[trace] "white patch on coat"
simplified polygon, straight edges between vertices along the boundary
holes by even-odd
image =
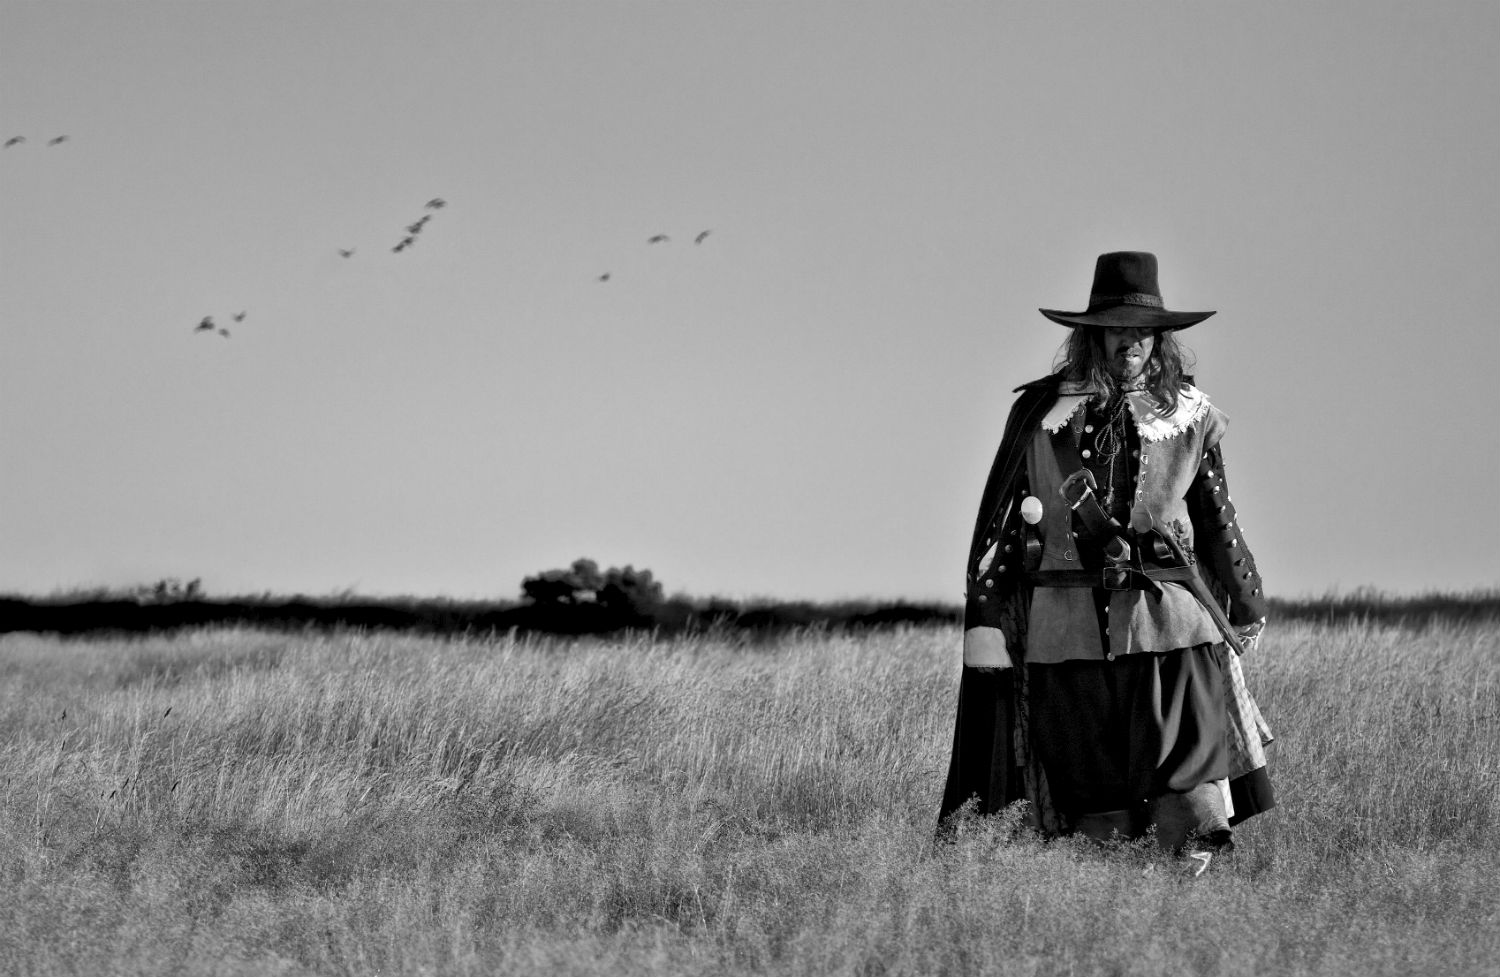
[[[1126,395],[1137,431],[1142,441],[1155,442],[1175,437],[1203,418],[1208,412],[1210,405],[1207,395],[1195,387],[1189,386],[1179,392],[1176,410],[1168,416],[1156,410],[1153,399],[1145,391],[1132,391]],[[1064,383],[1057,401],[1042,419],[1041,428],[1051,435],[1064,427],[1092,396],[1092,392],[1078,384]]]
[[[1089,399],[1090,394],[1063,394],[1044,417],[1041,423],[1041,428],[1050,434],[1055,433],[1068,423],[1072,417]]]
[[[1144,442],[1157,442],[1177,436],[1207,415],[1210,405],[1207,395],[1197,388],[1190,386],[1178,393],[1177,409],[1170,415],[1162,415],[1155,408],[1153,399],[1145,392],[1130,392],[1127,397],[1139,436]]]

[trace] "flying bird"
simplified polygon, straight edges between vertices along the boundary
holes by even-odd
[[[68,140],[68,135],[60,135],[50,140],[47,144],[49,146],[53,146],[58,145]]]
[[[712,229],[705,229],[695,236],[694,241],[694,245],[701,245],[706,238],[710,235]]]
[[[233,320],[237,322],[242,322],[245,318],[248,312],[242,311],[232,316]]]
[[[657,234],[650,237],[647,241],[648,244],[654,244],[667,242],[671,239],[665,234]]]
[[[356,253],[356,249],[345,249],[339,248],[338,252],[340,256],[346,259],[351,257]]]
[[[396,253],[398,253],[415,244],[415,237],[409,236],[400,241],[392,250]]]
[[[213,331],[215,327],[212,316],[205,316],[199,324],[195,327],[194,332]]]
[[[24,136],[13,136],[6,140],[3,147],[8,149],[12,146],[24,143],[26,140]]]
[[[424,215],[421,219],[406,227],[407,234],[415,235],[421,232],[425,224],[430,218],[431,215]]]
[[[221,328],[217,331],[219,335],[225,338],[230,338],[230,332],[225,328]]]
[[[433,198],[426,203],[425,207],[434,210],[439,209],[446,206],[446,201],[441,198]]]
[[[611,277],[611,273],[607,272],[598,276],[597,281],[601,282],[601,283],[609,281]]]

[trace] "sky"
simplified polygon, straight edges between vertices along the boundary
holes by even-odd
[[[1066,332],[1036,311],[1085,307],[1096,255],[1120,249],[1156,252],[1167,307],[1218,313],[1185,333],[1199,385],[1231,419],[1223,450],[1237,510],[1272,596],[1312,596],[1370,585],[1396,594],[1500,586],[1500,537],[1489,496],[1500,472],[1492,376],[1500,357],[1500,61],[1500,4],[1466,3],[317,2],[0,3],[0,139],[26,138],[0,152],[0,591],[29,594],[200,577],[205,591],[516,598],[523,576],[581,558],[651,569],[669,592],[742,598],[960,600],[975,509],[1016,385],[1049,373]],[[391,250],[426,215],[412,247]]]

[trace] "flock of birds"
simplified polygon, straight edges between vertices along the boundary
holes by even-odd
[[[25,136],[17,135],[8,138],[0,148],[8,149],[24,143],[28,140]],[[65,135],[60,135],[50,139],[46,144],[48,147],[56,146],[68,141],[69,136]]]
[[[214,332],[225,338],[229,338],[230,334],[229,329],[222,327],[216,327],[213,317],[209,315],[204,317],[194,329],[193,333]],[[241,322],[246,318],[247,312],[241,311],[233,315],[232,319],[237,323]]]
[[[432,217],[432,212],[447,206],[447,202],[440,197],[429,200],[424,206],[429,212],[422,215],[419,219],[405,227],[405,236],[391,249],[393,253],[400,253],[416,244],[417,237]],[[357,252],[357,248],[338,248],[338,253],[341,257],[347,259],[353,257]]]
[[[405,234],[391,250],[395,253],[399,254],[415,245],[418,237],[432,218],[434,212],[448,205],[442,197],[434,197],[423,206],[426,212],[415,221],[404,228]],[[191,330],[195,334],[216,334],[224,338],[228,338],[232,335],[227,328],[216,325],[213,315],[207,315]],[[357,252],[357,248],[337,248],[337,253],[344,259],[352,258]],[[245,320],[248,311],[240,311],[231,317],[236,324]]]
[[[424,204],[424,213],[417,219],[404,227],[404,234],[391,249],[393,253],[400,254],[415,246],[424,229],[437,211],[447,206],[447,201],[440,197],[434,197]],[[229,328],[216,324],[213,315],[205,315],[192,330],[193,334],[215,334],[228,339],[231,335]],[[655,233],[646,240],[647,245],[667,244],[671,239],[667,233]],[[15,135],[6,139],[1,148],[8,149],[25,143],[28,139],[22,135]],[[713,230],[705,228],[694,236],[693,245],[702,245]],[[70,137],[64,133],[47,140],[46,146],[56,146],[68,141]],[[356,247],[340,248],[336,252],[344,259],[353,258],[357,252]],[[242,310],[230,316],[235,323],[243,323],[248,313]],[[606,270],[595,279],[601,283],[608,283],[613,275]]]
[[[646,242],[649,246],[670,242],[671,238],[666,233],[658,233],[649,237]],[[712,229],[706,229],[699,232],[693,239],[694,245],[701,245],[708,236],[712,233]],[[597,277],[598,282],[605,283],[611,280],[611,273],[607,271]]]
[[[441,198],[432,198],[425,205],[427,212],[414,222],[405,227],[406,234],[392,249],[393,253],[400,253],[416,244],[417,238],[427,223],[433,216],[432,212],[440,209],[446,206],[446,201]],[[340,249],[340,254],[347,258],[354,253],[353,249]]]
[[[390,249],[394,253],[399,254],[415,246],[421,233],[437,211],[447,206],[447,201],[440,197],[433,197],[424,206],[425,213],[412,223],[405,226],[405,235]],[[193,328],[192,333],[216,334],[224,338],[229,338],[231,334],[227,328],[217,325],[212,315],[207,315]],[[650,236],[645,243],[652,245],[668,243],[671,239],[668,234],[658,233]],[[352,259],[358,251],[355,247],[341,248],[336,250],[342,259]],[[704,229],[694,236],[693,245],[702,245],[706,238],[712,233],[712,229]],[[233,322],[241,322],[248,316],[245,310],[232,315]],[[597,282],[610,282],[612,275],[607,271],[597,276]]]

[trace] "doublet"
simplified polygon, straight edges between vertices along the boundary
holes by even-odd
[[[1028,533],[1041,541],[1041,560],[1035,571],[1102,569],[1102,556],[1058,491],[1070,472],[1061,470],[1053,438],[1067,438],[1096,478],[1100,495],[1113,488],[1109,514],[1125,522],[1143,522],[1174,538],[1183,551],[1194,555],[1204,578],[1228,603],[1231,622],[1244,625],[1265,616],[1266,608],[1260,577],[1230,501],[1220,445],[1228,421],[1201,390],[1188,386],[1179,392],[1175,410],[1164,414],[1144,391],[1125,393],[1125,440],[1116,446],[1113,470],[1107,473],[1099,452],[1100,422],[1108,420],[1090,408],[1092,392],[1048,377],[1057,393],[1035,424],[1017,432],[1012,450],[1023,453],[1014,486],[999,496],[993,520],[978,531],[968,579],[965,630],[999,628],[1013,660],[1036,663],[1114,658],[1126,654],[1169,651],[1222,640],[1211,615],[1182,584],[1163,582],[1159,592],[1029,586],[1024,558]],[[1026,625],[1001,610],[1019,587],[1031,591]],[[1042,516],[1035,529],[1027,529],[1020,516],[1020,502],[1032,495],[1041,503]]]

